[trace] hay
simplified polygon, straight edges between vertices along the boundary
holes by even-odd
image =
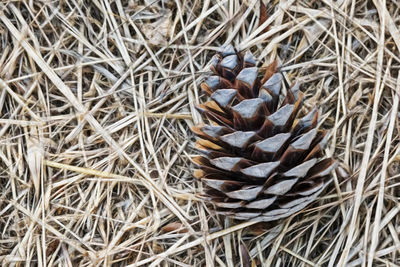
[[[90,266],[94,265],[169,266],[238,266],[249,261],[256,266],[400,266],[399,147],[400,38],[400,7],[397,1],[332,1],[268,1],[266,20],[259,21],[260,0],[150,1],[95,0],[49,1],[6,1],[0,3],[0,260],[2,266],[30,265]],[[329,189],[317,202],[285,221],[271,224],[239,222],[216,216],[198,195],[202,185],[192,177],[190,159],[193,142],[189,127],[202,121],[194,106],[205,99],[198,85],[208,73],[208,61],[220,47],[231,42],[239,49],[250,49],[262,65],[277,59],[288,82],[299,81],[307,98],[304,109],[308,110],[319,104],[324,113],[320,124],[331,129],[329,146],[325,151],[339,160],[340,166]]]

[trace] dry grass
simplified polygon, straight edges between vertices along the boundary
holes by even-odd
[[[115,266],[130,264],[134,266],[237,266],[249,255],[254,266],[400,266],[400,189],[399,103],[400,81],[400,3],[396,0],[378,0],[268,1],[268,19],[259,26],[259,0],[217,0],[192,1],[174,0],[122,0],[22,1],[2,0],[0,8],[0,265]],[[222,45],[231,43],[241,49],[250,49],[263,64],[278,58],[287,81],[299,80],[307,97],[305,109],[320,105],[324,113],[322,125],[332,129],[327,153],[337,158],[341,166],[332,184],[319,201],[288,220],[273,224],[255,224],[239,222],[216,216],[197,196],[202,186],[191,176],[192,135],[188,128],[202,120],[194,107],[203,97],[198,85],[208,73],[208,61]]]

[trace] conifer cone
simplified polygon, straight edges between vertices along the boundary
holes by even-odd
[[[296,83],[285,94],[281,93],[282,76],[277,70],[276,61],[263,70],[257,68],[255,59],[249,51],[243,54],[236,51],[231,45],[213,57],[211,68],[214,74],[201,84],[202,89],[212,100],[198,106],[198,110],[207,118],[210,124],[193,127],[192,131],[198,136],[195,147],[203,155],[194,157],[193,161],[197,167],[194,172],[195,177],[201,179],[205,186],[204,197],[213,203],[217,213],[241,220],[272,221],[287,217],[303,209],[317,197],[331,180],[331,172],[336,166],[334,159],[324,157],[323,148],[327,141],[327,131],[317,129],[318,115],[317,107],[301,118],[297,118],[304,97]]]

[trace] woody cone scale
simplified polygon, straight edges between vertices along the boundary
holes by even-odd
[[[296,83],[283,95],[282,90],[283,77],[277,70],[276,62],[263,69],[257,68],[255,59],[250,52],[239,53],[231,46],[227,46],[219,53],[213,57],[211,68],[213,72],[201,85],[202,90],[210,97],[209,101],[197,107],[210,124],[194,126],[191,130],[198,136],[195,146],[200,155],[193,158],[195,165],[194,176],[202,181],[204,185],[203,196],[212,203],[217,213],[239,220],[273,221],[287,217],[303,209],[317,198],[331,180],[331,173],[336,167],[335,160],[324,155],[323,149],[327,142],[327,131],[317,129],[318,112],[316,107],[302,117],[298,116],[302,105],[303,95]]]

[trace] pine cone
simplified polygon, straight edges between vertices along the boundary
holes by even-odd
[[[211,68],[215,75],[211,76],[201,85],[202,90],[213,99],[197,107],[198,109],[212,124],[192,127],[192,130],[198,137],[195,147],[203,156],[195,156],[192,161],[199,167],[194,172],[194,176],[201,179],[205,185],[204,196],[213,203],[217,212],[239,220],[271,221],[287,217],[303,209],[317,197],[331,180],[331,171],[337,166],[333,158],[325,158],[322,150],[327,141],[327,132],[316,128],[318,121],[318,112],[316,108],[300,119],[296,118],[302,105],[303,95],[296,84],[289,89],[285,96],[281,94],[282,76],[277,70],[277,62],[273,63],[263,71],[255,67],[256,62],[251,52],[246,52],[244,56],[230,45],[213,58]]]

